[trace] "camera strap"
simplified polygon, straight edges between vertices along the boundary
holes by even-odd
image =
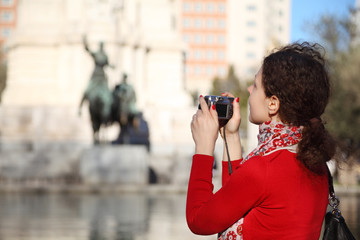
[[[232,167],[230,157],[228,146],[225,133],[225,129],[226,125],[223,128],[223,133],[225,145],[227,157],[228,159],[228,163],[229,175],[231,175],[233,171],[232,172]]]

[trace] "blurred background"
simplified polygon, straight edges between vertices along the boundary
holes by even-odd
[[[333,87],[332,98],[323,117],[330,132],[336,137],[341,147],[339,152],[346,162],[337,168],[332,167],[343,214],[355,236],[360,239],[360,82],[359,78],[360,54],[360,0],[340,1],[260,0],[0,0],[0,207],[0,239],[215,239],[215,236],[203,237],[192,234],[187,227],[185,217],[186,190],[194,148],[190,130],[191,118],[197,108],[198,95],[218,95],[225,91],[229,91],[240,97],[242,117],[241,135],[245,154],[257,145],[257,126],[247,122],[247,88],[261,64],[263,57],[279,46],[297,41],[319,42],[325,48]],[[215,190],[220,186],[219,166],[222,154],[222,143],[219,139],[215,150],[214,179]]]

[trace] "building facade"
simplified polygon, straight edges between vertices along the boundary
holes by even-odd
[[[246,80],[253,77],[264,55],[273,47],[290,42],[290,0],[261,0],[257,1],[245,0],[181,0],[181,12],[180,16],[181,32],[183,40],[187,45],[185,56],[185,68],[186,84],[189,89],[200,92],[208,91],[215,76],[222,77],[226,76],[229,66],[233,65],[237,73],[241,79]]]
[[[217,76],[221,76],[222,77],[226,75],[228,64],[226,54],[227,54],[226,50],[227,46],[226,42],[227,38],[227,0],[209,0],[205,1],[183,0],[181,8],[181,33],[184,41],[188,47],[185,56],[185,70],[186,84],[191,89],[207,90],[209,80]]]
[[[253,79],[260,66],[262,60],[265,55],[275,47],[290,42],[291,0],[181,0],[181,8],[180,20],[182,37],[187,46],[185,53],[185,70],[186,86],[190,91],[203,94],[209,93],[212,87],[212,82],[215,77],[225,78],[228,68],[232,65],[241,81],[245,82]],[[257,126],[248,123],[247,149],[251,149],[257,145]],[[231,91],[231,89],[224,89],[225,90]]]
[[[239,75],[243,78],[253,78],[264,56],[272,49],[276,46],[289,43],[290,39],[291,0],[261,0],[257,1],[245,0],[238,1],[234,0],[228,0],[229,18],[229,24],[228,59],[229,63],[234,65]]]
[[[17,22],[17,7],[18,3],[17,0],[1,0],[0,3],[0,45],[4,47],[5,42],[10,38],[13,32],[16,28]]]

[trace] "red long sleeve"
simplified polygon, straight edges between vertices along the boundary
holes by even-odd
[[[319,237],[322,223],[328,201],[328,189],[326,176],[318,176],[311,173],[302,166],[296,158],[296,154],[283,150],[271,154],[265,157],[255,157],[240,165],[238,160],[232,163],[234,171],[232,175],[228,177],[227,164],[223,163],[223,187],[217,192],[213,194],[212,175],[213,157],[202,155],[194,155],[192,168],[189,181],[186,212],[188,226],[194,233],[204,235],[215,234],[225,230],[244,216],[243,234],[245,239],[315,239]]]
[[[227,161],[222,161],[222,185],[225,185],[229,178],[230,177],[229,172],[229,165]],[[239,160],[231,161],[232,170],[234,171],[239,167],[242,160],[242,159]]]
[[[195,233],[204,235],[213,234],[223,231],[243,216],[250,208],[255,206],[260,199],[261,193],[261,185],[265,184],[263,174],[247,174],[244,172],[241,174],[237,174],[238,170],[241,166],[238,167],[230,177],[235,181],[227,181],[228,177],[224,179],[226,183],[217,193],[213,194],[212,175],[204,173],[212,168],[213,159],[212,157],[201,155],[195,155],[193,158],[193,164],[188,188],[187,209],[187,219],[190,229]],[[245,191],[241,188],[246,186],[236,186],[237,182],[241,182],[250,184],[255,184],[256,188],[250,188],[246,187],[247,191]],[[238,203],[240,198],[248,198],[249,200],[243,202],[240,206]]]

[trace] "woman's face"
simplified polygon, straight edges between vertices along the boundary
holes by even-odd
[[[258,124],[271,120],[268,109],[269,99],[266,97],[262,82],[262,73],[263,67],[261,67],[255,76],[255,78],[254,82],[251,86],[247,87],[250,94],[249,101],[249,110],[250,108],[249,120],[251,123]]]

